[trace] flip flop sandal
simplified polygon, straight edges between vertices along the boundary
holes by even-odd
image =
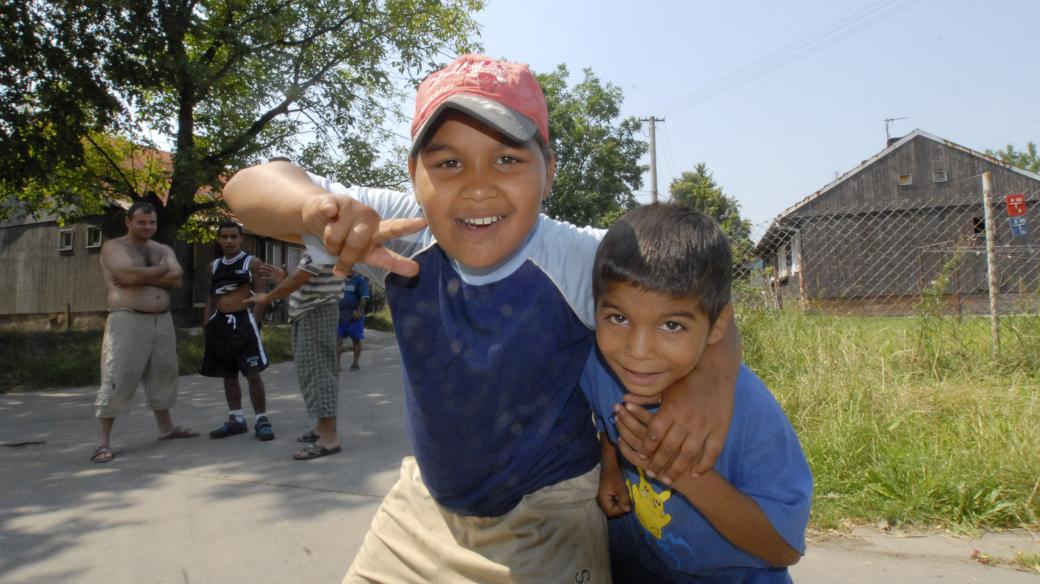
[[[341,447],[337,446],[332,448],[327,448],[316,444],[312,444],[305,447],[293,455],[294,460],[308,460],[323,457],[341,452]]]
[[[298,437],[296,441],[302,443],[314,443],[321,437],[311,430],[305,433]]]
[[[95,463],[105,463],[109,462],[115,458],[114,452],[108,447],[102,446],[98,446],[93,452],[90,460]]]

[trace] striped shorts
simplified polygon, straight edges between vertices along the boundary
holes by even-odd
[[[295,366],[299,385],[309,416],[313,418],[336,417],[338,408],[338,370],[337,345],[338,305],[333,303],[318,306],[304,312],[292,325],[292,342]]]

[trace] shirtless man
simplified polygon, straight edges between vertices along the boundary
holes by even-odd
[[[154,206],[138,202],[127,210],[127,235],[106,242],[101,248],[101,269],[107,288],[107,306],[109,311],[102,348],[101,383],[95,404],[99,427],[100,443],[90,459],[101,464],[115,458],[109,442],[115,417],[128,411],[138,384],[143,382],[149,407],[153,410],[158,427],[160,440],[195,437],[197,432],[174,425],[169,411],[177,397],[178,370],[175,333],[169,309],[170,301],[169,289],[181,286],[182,269],[170,247],[150,240],[156,231],[157,217]]]
[[[229,416],[222,426],[209,433],[210,438],[218,439],[248,432],[248,428],[242,408],[242,392],[238,378],[240,371],[246,378],[255,415],[255,436],[264,442],[275,438],[273,428],[266,415],[265,387],[259,373],[269,364],[261,339],[259,323],[264,305],[254,305],[252,312],[244,301],[255,293],[261,280],[259,270],[263,264],[250,254],[242,250],[242,226],[230,221],[218,225],[217,242],[222,252],[222,257],[216,258],[210,266],[210,287],[202,322],[205,332],[205,352],[200,373],[207,377],[223,377],[225,395],[229,409]]]

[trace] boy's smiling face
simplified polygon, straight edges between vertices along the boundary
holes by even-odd
[[[727,306],[717,319],[714,326],[709,325],[708,318],[695,297],[679,298],[644,290],[628,283],[616,283],[608,286],[597,303],[596,322],[596,338],[599,349],[609,366],[630,393],[642,398],[641,403],[659,403],[662,391],[691,372],[699,361],[706,346],[721,339],[727,325],[731,308]]]
[[[517,251],[534,227],[540,212],[541,202],[551,191],[554,169],[551,163],[547,163],[539,146],[533,139],[521,145],[514,143],[484,124],[459,112],[446,111],[435,132],[409,163],[416,196],[423,209],[430,228],[438,243],[449,256],[469,268],[484,269],[496,266]]]

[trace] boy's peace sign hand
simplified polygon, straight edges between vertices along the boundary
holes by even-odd
[[[418,232],[427,225],[424,218],[402,218],[382,220],[375,210],[349,197],[329,195],[311,196],[305,203],[302,210],[302,218],[308,232],[321,237],[327,251],[339,257],[333,272],[337,275],[345,276],[356,262],[383,268],[402,276],[415,276],[419,270],[418,264],[414,261],[383,247],[383,243],[392,239]]]

